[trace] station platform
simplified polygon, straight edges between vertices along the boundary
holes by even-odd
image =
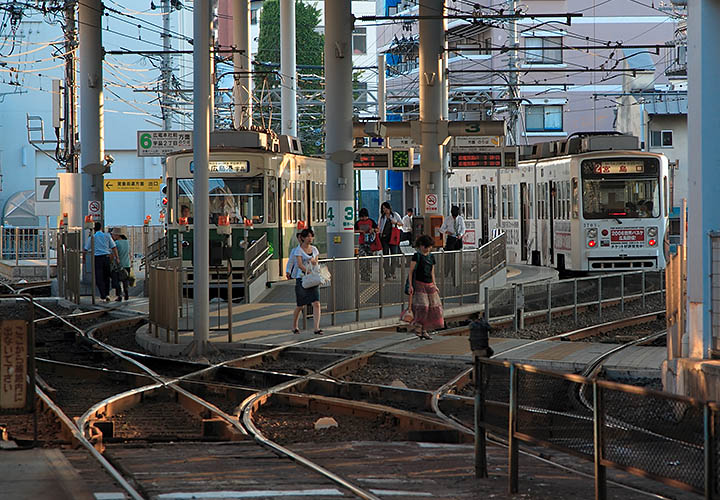
[[[59,449],[9,449],[3,446],[0,450],[0,468],[3,472],[2,485],[2,497],[8,499],[80,500],[96,500],[100,499],[109,500],[126,498],[121,494],[92,492],[81,478],[79,474]]]
[[[311,340],[306,346],[319,349],[348,350],[377,350],[381,352],[471,360],[472,355],[467,336],[436,334],[431,341],[422,341],[410,333],[398,332],[394,328],[382,329],[397,324],[400,313],[400,306],[384,307],[382,318],[378,318],[377,311],[361,311],[359,322],[354,313],[337,313],[335,325],[331,325],[331,316],[323,311],[321,323],[325,336],[313,336],[312,320],[308,319],[306,327],[299,336],[291,333],[294,304],[294,282],[280,282],[274,284],[265,297],[255,304],[234,304],[232,343],[228,343],[228,333],[222,330],[210,332],[209,341],[218,349],[226,349],[244,344],[253,345],[277,345],[293,343],[299,340]],[[490,343],[498,359],[531,364],[547,369],[564,372],[577,372],[595,357],[614,348],[617,344],[605,344],[582,342],[552,342],[523,346],[532,342],[528,340],[501,338],[491,338]],[[606,372],[611,378],[660,378],[661,364],[666,359],[666,347],[632,347],[614,356],[604,364]],[[149,327],[145,326],[138,331],[137,342],[149,351],[160,356],[177,356],[186,351],[193,338],[193,331],[180,332],[177,344],[170,342],[161,332],[158,338],[150,334]],[[507,268],[507,284],[544,282],[558,279],[557,271],[549,268],[521,265],[512,265]],[[445,313],[447,317],[464,316],[482,311],[483,304],[470,304],[458,305],[446,304]],[[226,303],[213,303],[211,307],[211,326],[226,327]],[[119,307],[147,313],[147,299],[132,299],[129,303],[121,303]],[[363,331],[329,338],[332,334],[371,329],[380,329],[375,331]],[[386,344],[408,340],[390,348],[382,348]],[[193,324],[191,318],[186,318],[188,326]],[[118,307],[111,303],[108,307]]]
[[[46,279],[48,272],[48,262],[44,259],[20,259],[16,261],[15,259],[4,259],[0,261],[0,276],[9,279],[27,279],[31,280]],[[56,265],[56,259],[51,257],[49,267],[49,273],[51,278],[55,278],[57,274]]]

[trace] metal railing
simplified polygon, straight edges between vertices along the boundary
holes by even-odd
[[[191,309],[193,301],[192,296],[192,282],[190,278],[194,273],[193,267],[183,267],[181,257],[171,259],[160,259],[150,262],[148,269],[149,320],[151,333],[158,337],[161,330],[165,332],[167,342],[178,343],[178,332],[193,330]],[[225,303],[211,304],[210,311],[211,331],[227,331],[228,342],[232,342],[233,317],[232,303],[233,297],[233,286],[238,284],[234,279],[237,271],[227,267],[212,267],[211,272],[211,290],[220,299],[223,289],[226,294]],[[250,298],[250,291],[254,283],[261,277],[271,256],[268,252],[267,237],[264,235],[245,249],[245,267],[243,271],[243,281],[246,304]]]
[[[638,387],[548,371],[528,365],[479,358],[480,366],[480,414],[485,416],[481,423],[484,428],[509,439],[509,489],[512,494],[518,491],[518,442],[522,441],[564,452],[595,463],[596,498],[605,499],[605,468],[610,467],[657,480],[675,487],[703,494],[708,498],[717,498],[719,477],[717,428],[720,421],[720,407],[714,403],[706,403],[690,398]]]
[[[60,295],[76,304],[80,304],[81,290],[82,260],[83,248],[83,235],[80,229],[60,230],[56,236],[57,260],[57,275]]]
[[[19,260],[38,259],[47,259],[48,253],[51,258],[55,256],[58,229],[38,227],[0,226],[0,260],[15,260],[16,264]]]
[[[596,305],[599,321],[603,316],[603,307],[610,303],[619,303],[621,311],[625,308],[626,302],[632,300],[641,300],[644,308],[647,298],[656,295],[663,295],[665,290],[664,271],[641,271],[598,275],[574,279],[530,284],[515,284],[511,286],[486,289],[485,298],[486,319],[513,316],[516,327],[522,328],[525,317],[546,314],[548,324],[552,323],[553,312],[572,311],[576,325],[578,321],[578,308]]]
[[[322,259],[321,263],[327,265],[332,278],[329,286],[320,288],[320,300],[323,305],[323,310],[331,315],[331,321],[334,326],[337,313],[355,312],[355,321],[359,321],[361,310],[377,310],[380,318],[386,313],[385,308],[402,305],[408,299],[404,292],[412,254],[400,255],[358,256],[352,258],[342,258]],[[431,253],[435,258],[435,276],[443,306],[453,305],[460,306],[464,304],[481,302],[483,291],[482,283],[506,265],[506,238],[504,232],[488,243],[479,248],[454,251],[439,251]]]

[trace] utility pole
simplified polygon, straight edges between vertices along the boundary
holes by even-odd
[[[515,100],[518,96],[518,73],[516,69],[518,59],[517,56],[519,44],[518,28],[517,23],[517,18],[513,17],[511,21],[512,48],[509,52],[509,67],[510,71],[508,76],[509,82],[509,97],[511,100],[508,106],[510,113],[508,124],[510,140],[514,146],[519,143],[518,138],[518,127],[519,101]],[[513,14],[517,12],[517,0],[512,0],[512,10]]]
[[[236,129],[244,128],[249,129],[252,124],[252,96],[251,89],[252,81],[251,77],[250,30],[250,0],[233,0],[233,42],[237,51],[233,53],[234,85],[233,93],[234,99],[234,125]]]
[[[419,54],[419,84],[421,143],[420,188],[420,202],[423,216],[435,215],[438,211],[428,212],[428,207],[434,204],[427,202],[434,198],[436,207],[442,204],[442,196],[443,171],[440,150],[438,124],[442,117],[441,109],[443,84],[442,58],[443,44],[443,20],[437,14],[443,12],[444,0],[424,0],[419,6],[419,35],[420,39]],[[429,218],[426,218],[426,232],[429,232]]]
[[[383,122],[387,120],[386,89],[386,57],[384,53],[377,56],[378,74],[377,105],[377,111],[380,121]],[[385,201],[386,193],[386,186],[387,170],[378,170],[379,203],[381,204]],[[383,142],[383,147],[389,147],[385,142],[389,140],[385,136]],[[363,175],[361,170],[358,175]]]
[[[65,146],[62,158],[66,172],[58,175],[61,179],[61,213],[68,213],[68,226],[73,227],[82,227],[83,209],[82,182],[78,167],[79,153],[77,149],[77,98],[76,85],[78,38],[76,16],[75,11],[77,4],[74,0],[66,0],[65,7],[65,24],[64,28],[65,44],[65,67],[63,133]]]
[[[172,117],[174,101],[171,97],[170,87],[172,76],[171,58],[170,53],[172,49],[170,33],[170,0],[162,0],[161,6],[163,21],[163,31],[161,35],[163,42],[163,50],[161,71],[162,87],[162,95],[160,99],[160,104],[162,109],[163,123],[163,130],[172,130]]]
[[[298,137],[297,125],[297,92],[296,69],[296,31],[295,0],[280,0],[280,22],[281,26],[280,35],[281,65],[280,72],[281,94],[281,134]]]
[[[104,9],[101,0],[83,0],[78,6],[80,65],[79,81],[80,85],[80,116],[82,182],[82,197],[80,213],[87,209],[90,201],[99,202],[101,213],[100,222],[104,221],[105,210],[104,203],[103,177],[106,167],[104,163],[104,134],[103,105],[102,32],[101,25]]]

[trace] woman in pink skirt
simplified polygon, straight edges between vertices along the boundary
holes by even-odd
[[[427,331],[444,327],[443,312],[438,289],[435,283],[434,257],[430,254],[433,244],[432,238],[427,235],[421,235],[416,242],[417,251],[412,257],[409,274],[410,280],[408,290],[411,297],[414,320],[412,324],[416,329],[416,335],[423,339],[431,339]]]

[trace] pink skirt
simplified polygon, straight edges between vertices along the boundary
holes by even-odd
[[[443,312],[439,294],[433,284],[426,283],[419,281],[414,281],[414,293],[412,299],[412,307],[414,318],[413,324],[420,326],[425,330],[431,330],[443,328],[444,324]]]

